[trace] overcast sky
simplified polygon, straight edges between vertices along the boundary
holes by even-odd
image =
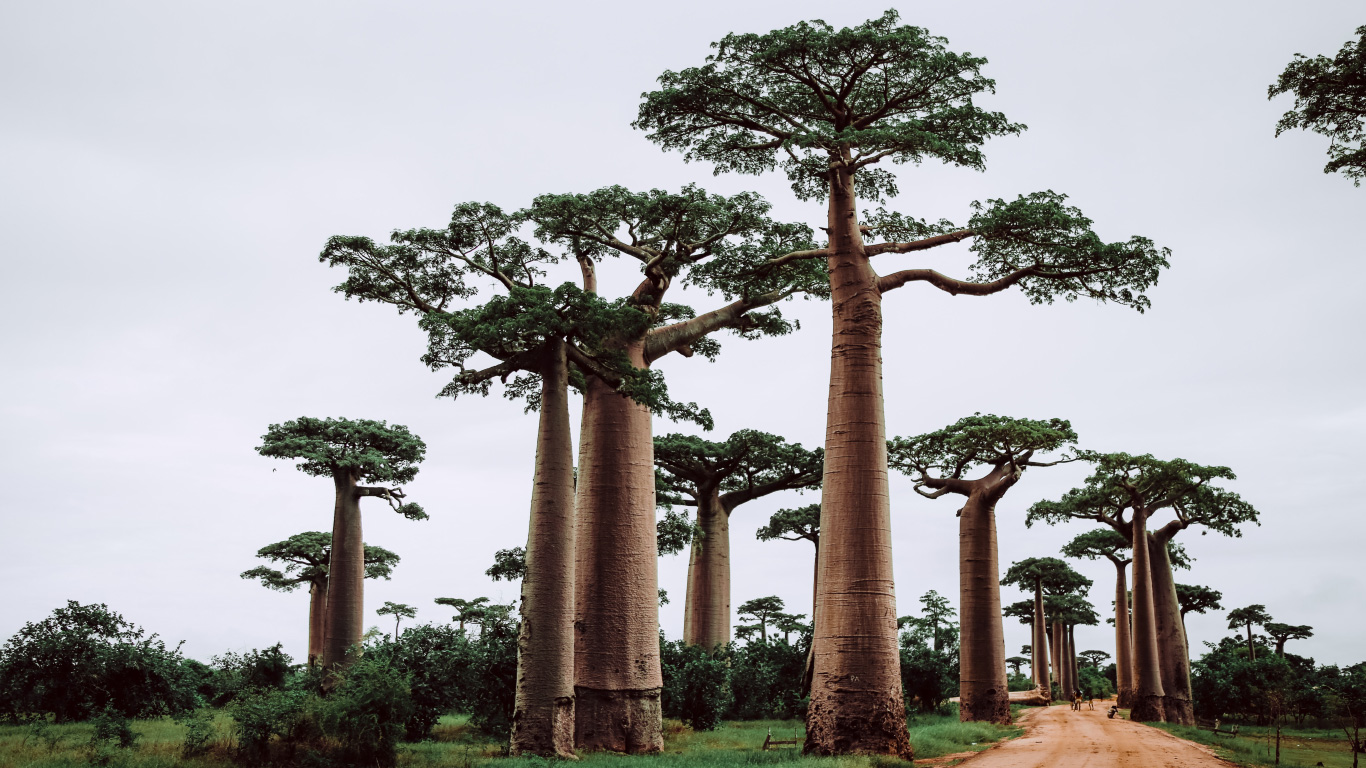
[[[343,276],[316,261],[327,236],[445,224],[455,203],[487,200],[515,210],[539,193],[588,191],[603,186],[762,192],[779,219],[824,224],[824,205],[796,200],[781,176],[721,176],[659,149],[630,127],[640,96],[662,71],[697,65],[726,32],[762,32],[813,17],[844,27],[881,14],[888,2],[705,2],[685,3],[6,3],[0,6],[0,354],[1,638],[70,600],[104,602],[198,658],[281,642],[298,659],[305,653],[307,595],[274,593],[238,578],[261,545],[331,525],[332,485],[253,452],[267,425],[304,415],[383,419],[410,426],[430,447],[410,493],[432,516],[414,523],[366,501],[365,538],[403,556],[392,581],[366,582],[368,613],[387,600],[419,606],[418,621],[450,618],[435,596],[516,598],[516,588],[484,577],[494,550],[525,544],[536,420],[505,399],[436,400],[447,375],[424,369],[421,331],[387,307],[345,301],[330,290]],[[971,201],[1050,189],[1070,195],[1108,241],[1143,234],[1174,252],[1146,314],[1090,302],[1033,307],[1018,294],[955,298],[915,284],[887,296],[884,352],[888,434],[918,435],[975,412],[1071,420],[1085,446],[1230,466],[1263,520],[1239,539],[1181,533],[1195,566],[1177,579],[1222,590],[1226,609],[1261,602],[1277,620],[1316,628],[1289,649],[1331,664],[1363,661],[1366,632],[1360,449],[1366,442],[1362,229],[1366,190],[1324,173],[1326,138],[1273,132],[1288,99],[1267,102],[1266,89],[1295,52],[1333,54],[1365,20],[1358,1],[1293,3],[897,3],[904,21],[948,38],[952,49],[986,56],[999,93],[984,101],[1030,130],[988,143],[986,173],[933,165],[896,167],[902,193],[890,206],[922,218],[965,221]],[[710,407],[718,440],[738,428],[761,428],[814,447],[823,441],[829,341],[829,305],[800,301],[785,308],[803,321],[796,335],[748,343],[727,337],[718,363],[672,356],[661,363],[674,396]],[[898,612],[911,613],[929,588],[957,600],[956,501],[919,499],[900,475],[892,483]],[[811,549],[805,542],[756,542],[753,532],[776,509],[818,500],[789,492],[742,506],[732,520],[733,603],[772,593],[809,614]],[[1001,562],[1050,555],[1086,525],[1024,528],[1024,509],[1080,483],[1084,466],[1032,469],[998,506]],[[661,560],[662,626],[672,638],[681,632],[686,554]],[[966,245],[877,260],[881,272],[918,264],[961,275],[970,261]],[[1113,597],[1113,567],[1106,561],[1076,565],[1097,582],[1090,596],[1104,616]],[[1190,617],[1193,651],[1227,633],[1222,614]],[[620,261],[603,266],[604,290],[625,290],[638,275]],[[1112,630],[1079,628],[1078,647],[1114,651]],[[1026,629],[1008,621],[1008,651],[1028,642]],[[657,419],[656,432],[695,430]],[[685,296],[703,311],[720,299]]]

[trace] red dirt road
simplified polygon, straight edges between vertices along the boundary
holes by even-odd
[[[970,768],[1230,768],[1233,764],[1217,757],[1206,747],[1177,738],[1161,730],[1125,720],[1107,719],[1105,712],[1109,702],[1097,702],[1095,710],[1072,711],[1067,704],[1032,710],[1020,721],[1026,728],[1025,735],[966,760],[959,765]]]

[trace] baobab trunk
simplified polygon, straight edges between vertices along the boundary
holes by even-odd
[[[1131,705],[1133,681],[1132,652],[1128,604],[1128,590],[1125,563],[1118,561],[1113,561],[1117,568],[1115,605],[1116,671],[1117,705],[1128,709]]]
[[[1011,722],[1005,660],[1004,637],[998,574],[998,549],[993,505],[971,495],[960,514],[960,720],[993,722],[1007,724]]]
[[[832,290],[833,329],[820,532],[823,547],[819,558],[818,605],[813,639],[814,671],[804,752],[817,755],[876,754],[912,759],[905,717],[897,639],[881,360],[881,295],[858,229],[853,175],[843,166],[830,170],[829,241],[828,271]]]
[[[324,644],[326,600],[327,590],[325,581],[315,581],[310,583],[309,631],[307,664],[311,669],[320,663]]]
[[[728,512],[721,503],[718,489],[704,490],[699,500],[697,519],[701,535],[694,538],[691,544],[685,605],[684,640],[686,644],[703,646],[711,653],[731,640],[731,605]]]
[[[649,410],[619,394],[593,376],[586,383],[577,503],[575,586],[575,742],[580,749],[641,753],[662,751],[661,673],[658,632],[657,556],[653,448]],[[626,348],[634,366],[645,368],[641,343]]]
[[[1053,671],[1053,680],[1057,683],[1060,697],[1066,697],[1067,691],[1067,681],[1065,671],[1062,664],[1064,642],[1061,624],[1055,621],[1050,626],[1050,660]]]
[[[1192,697],[1188,650],[1171,566],[1166,547],[1166,540],[1150,534],[1149,553],[1159,655],[1159,666],[1164,694],[1163,704],[1165,721],[1185,725],[1195,725]]]
[[[1067,628],[1067,633],[1068,663],[1072,688],[1069,694],[1081,689],[1077,659],[1077,653],[1075,649],[1075,625],[1069,625]]]
[[[1042,592],[1039,580],[1035,581],[1035,602],[1034,619],[1032,625],[1031,667],[1036,687],[1046,699],[1051,699],[1051,683],[1048,664],[1049,654],[1047,638],[1047,630]]]
[[[1165,721],[1163,702],[1165,696],[1161,678],[1150,560],[1146,530],[1146,511],[1138,507],[1134,512],[1132,536],[1134,584],[1133,604],[1134,690],[1130,719],[1139,722]]]
[[[364,616],[363,607],[364,551],[357,479],[348,472],[339,472],[334,477],[336,497],[328,574],[328,590],[325,614],[325,634],[323,650],[323,666],[331,673],[339,672],[355,660],[362,637]]]
[[[563,341],[550,341],[541,375],[542,392],[528,537],[526,547],[526,572],[522,582],[521,623],[518,640],[518,663],[510,751],[513,756],[527,753],[548,757],[574,757],[574,542],[574,458],[568,406],[568,370]]]

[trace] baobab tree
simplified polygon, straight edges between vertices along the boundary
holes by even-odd
[[[400,486],[413,480],[427,448],[420,438],[401,425],[388,426],[384,421],[302,417],[296,420],[270,425],[256,451],[265,457],[299,459],[296,468],[310,476],[332,478],[335,491],[334,517],[329,558],[322,665],[330,673],[328,685],[334,685],[337,674],[355,659],[353,651],[360,643],[364,631],[363,588],[365,569],[360,500],[365,497],[384,497],[395,512],[415,521],[428,518],[420,505],[403,501],[406,497]],[[392,486],[365,486],[360,483],[388,483]]]
[[[1077,656],[1083,666],[1099,669],[1101,664],[1112,657],[1110,653],[1100,650],[1089,650],[1080,652]]]
[[[960,672],[960,718],[965,721],[1011,722],[1005,664],[1004,632],[1002,623],[995,507],[1028,467],[1049,466],[1071,460],[1065,455],[1055,461],[1040,461],[1035,456],[1073,446],[1078,438],[1068,422],[1057,418],[1044,421],[975,414],[943,429],[911,438],[896,437],[888,441],[889,466],[914,478],[916,492],[931,499],[954,493],[965,498],[959,512],[959,561],[961,621]]]
[[[415,618],[417,611],[416,607],[410,605],[386,601],[381,608],[376,610],[376,614],[382,616],[394,616],[395,620],[394,641],[397,642],[401,620],[404,618]]]
[[[477,622],[490,602],[489,597],[480,597],[467,600],[458,598],[440,597],[434,599],[435,604],[450,607],[456,611],[452,620],[458,622],[458,631],[463,634],[466,630],[466,623],[472,621]]]
[[[1285,645],[1288,640],[1295,639],[1307,639],[1313,636],[1312,626],[1306,625],[1292,625],[1276,622],[1268,622],[1263,625],[1263,628],[1269,636],[1275,640],[1275,654],[1285,656]]]
[[[1249,660],[1256,660],[1256,648],[1253,633],[1253,626],[1262,626],[1273,621],[1272,617],[1267,613],[1265,605],[1255,604],[1230,611],[1228,615],[1228,629],[1246,629],[1247,640],[1249,653]]]
[[[878,200],[897,193],[895,176],[875,164],[936,161],[983,170],[982,144],[991,137],[1021,133],[1025,127],[975,105],[974,96],[994,90],[994,82],[980,73],[986,59],[948,51],[947,41],[917,27],[899,25],[895,10],[857,26],[838,30],[822,21],[805,22],[764,34],[726,34],[702,66],[662,73],[658,90],[645,94],[635,125],[664,148],[713,164],[717,172],[762,173],[782,167],[800,199],[827,199],[828,241],[824,249],[798,249],[773,259],[754,258],[746,273],[757,274],[803,260],[825,259],[831,292],[833,320],[822,527],[827,541],[819,584],[822,591],[814,635],[816,674],[808,716],[806,752],[819,754],[868,753],[910,756],[899,672],[893,585],[881,368],[882,296],[911,282],[922,282],[952,294],[987,295],[1018,286],[1036,303],[1087,296],[1143,309],[1146,291],[1167,263],[1167,253],[1144,238],[1106,244],[1092,231],[1091,221],[1051,190],[975,205],[967,225],[936,224],[881,210],[858,221],[859,198]],[[971,239],[977,259],[969,279],[961,281],[931,269],[909,268],[878,276],[870,260],[878,255],[916,252]],[[883,242],[865,243],[865,231]]]
[[[1021,675],[1021,669],[1023,665],[1029,663],[1029,658],[1022,656],[1012,656],[1005,660],[1007,665],[1011,668],[1012,674],[1017,675]]]
[[[820,544],[819,532],[821,508],[820,503],[793,509],[780,509],[771,516],[769,522],[756,532],[756,538],[762,541],[778,539],[793,541],[803,540],[810,541],[814,547],[812,605],[812,626],[814,634],[815,617],[818,612],[817,608]],[[809,645],[801,685],[802,696],[809,696],[813,675],[814,655]]]
[[[1184,632],[1186,615],[1193,612],[1202,614],[1212,611],[1223,610],[1221,592],[1204,586],[1183,584],[1177,583],[1175,586],[1182,624]]]
[[[1080,534],[1061,549],[1065,557],[1093,559],[1104,557],[1116,567],[1115,608],[1115,644],[1117,704],[1126,708],[1131,706],[1133,683],[1133,663],[1126,568],[1133,558],[1125,556],[1130,547],[1127,538],[1112,528],[1099,528]]]
[[[783,612],[785,605],[783,600],[776,596],[768,596],[750,600],[743,603],[737,608],[737,613],[742,620],[748,620],[754,623],[744,628],[749,633],[758,632],[762,642],[767,643],[768,639],[767,629],[770,624],[776,624],[780,616],[787,616]]]
[[[1297,128],[1308,130],[1330,138],[1329,161],[1324,169],[1325,173],[1341,172],[1358,186],[1366,175],[1366,86],[1366,25],[1355,30],[1359,40],[1349,40],[1332,59],[1322,55],[1311,58],[1298,54],[1268,89],[1268,100],[1284,93],[1292,93],[1295,97],[1294,107],[1283,115],[1276,127],[1276,135]]]
[[[803,614],[795,614],[781,613],[776,615],[774,623],[775,630],[783,633],[783,643],[790,644],[790,635],[796,633],[800,635],[811,631],[811,625],[802,621],[807,616]]]
[[[765,275],[740,275],[746,259],[768,260],[788,251],[815,248],[810,228],[771,221],[768,203],[750,192],[723,198],[689,185],[678,194],[655,190],[643,194],[612,186],[584,194],[542,195],[525,212],[540,240],[576,250],[586,291],[598,291],[597,265],[608,258],[625,257],[639,262],[644,277],[620,303],[650,319],[646,326],[616,325],[597,347],[600,354],[613,355],[633,365],[643,383],[659,380],[651,365],[669,353],[714,358],[720,345],[708,335],[727,328],[746,338],[785,333],[792,329],[775,304],[801,294],[823,296],[829,288],[818,266],[797,262]],[[640,753],[662,750],[661,673],[659,666],[654,478],[650,410],[618,396],[606,383],[590,377],[585,383],[577,493],[575,678],[577,703],[576,744],[581,748]],[[669,288],[677,280],[723,295],[729,303],[699,315],[688,307],[664,302]],[[668,410],[671,417],[689,416],[710,427],[709,416],[692,407]]]
[[[1172,557],[1185,554],[1172,546],[1175,535],[1194,524],[1230,537],[1241,537],[1240,524],[1257,521],[1258,512],[1235,493],[1211,485],[1212,481],[1236,479],[1228,467],[1198,465],[1181,459],[1159,460],[1150,455],[1086,452],[1084,458],[1096,467],[1084,486],[1071,490],[1058,501],[1041,501],[1032,506],[1026,518],[1026,526],[1040,520],[1052,524],[1073,519],[1093,520],[1107,525],[1127,538],[1133,553],[1133,589],[1134,697],[1131,717],[1136,720],[1193,724],[1189,654],[1176,593]],[[1169,509],[1174,517],[1161,526],[1149,526],[1150,516]]]
[[[1052,606],[1049,610],[1049,617],[1055,628],[1059,628],[1059,653],[1062,676],[1061,688],[1066,699],[1070,699],[1075,691],[1080,689],[1075,642],[1075,627],[1080,626],[1096,626],[1099,622],[1099,618],[1094,609],[1093,605],[1080,594],[1074,593],[1055,597]]]
[[[1045,597],[1055,598],[1088,589],[1093,583],[1072,569],[1062,560],[1055,558],[1029,558],[1012,564],[1000,581],[1002,585],[1015,585],[1024,591],[1032,593],[1033,600],[1026,613],[1021,616],[1021,603],[1002,613],[1029,623],[1032,628],[1031,664],[1036,687],[1045,698],[1051,697],[1051,684],[1049,672],[1050,646],[1057,649],[1061,642],[1061,636],[1050,640],[1048,633],[1049,620],[1045,610]],[[1053,666],[1056,671],[1059,665],[1055,660]]]
[[[308,584],[310,598],[308,628],[308,667],[314,667],[321,657],[324,637],[324,624],[331,545],[331,535],[323,532],[304,532],[261,548],[256,556],[283,565],[283,570],[260,566],[244,571],[240,576],[244,579],[258,579],[269,589],[290,593],[302,585]],[[391,551],[377,546],[363,545],[365,579],[388,578],[401,558]]]
[[[654,438],[654,459],[658,472],[659,499],[664,504],[696,507],[696,534],[691,537],[684,619],[683,642],[713,651],[731,641],[731,612],[729,518],[739,505],[784,490],[804,490],[818,487],[821,478],[822,450],[809,450],[775,435],[755,430],[740,430],[719,443],[679,433]]]

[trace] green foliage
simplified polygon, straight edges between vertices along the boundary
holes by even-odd
[[[1098,528],[1083,532],[1062,547],[1061,552],[1065,557],[1094,560],[1103,557],[1124,564],[1131,562],[1131,557],[1125,556],[1130,547],[1128,538],[1111,528]]]
[[[524,580],[526,573],[526,553],[524,547],[513,547],[515,548],[498,550],[494,556],[494,564],[485,573],[494,580],[519,581]]]
[[[463,626],[467,622],[479,620],[490,601],[488,597],[480,597],[468,600],[459,598],[439,597],[434,600],[436,604],[451,607],[457,612],[452,620],[458,622]],[[523,559],[522,568],[525,568],[524,559],[525,555],[523,550]]]
[[[1028,558],[1012,564],[1000,581],[1003,586],[1014,585],[1025,591],[1032,593],[1037,581],[1046,595],[1063,595],[1088,590],[1093,584],[1092,580],[1082,576],[1061,560],[1056,558]]]
[[[823,463],[823,450],[818,448],[810,450],[770,433],[747,429],[737,431],[723,441],[716,442],[676,433],[654,438],[654,460],[657,468],[656,485],[664,505],[683,504],[695,506],[701,503],[703,494],[715,490],[720,493],[720,500],[726,514],[742,503],[782,490],[803,490],[820,487]]]
[[[302,690],[266,689],[255,689],[244,692],[229,703],[225,709],[231,717],[239,758],[248,764],[259,765],[270,761],[272,743],[276,738],[289,741],[306,727],[305,708],[311,696]]]
[[[12,721],[50,713],[58,722],[85,719],[107,710],[129,719],[179,714],[190,710],[198,704],[193,680],[178,647],[170,648],[154,634],[150,635],[103,604],[82,605],[73,600],[46,619],[27,623],[0,648],[0,716]]]
[[[766,643],[752,642],[732,649],[729,661],[734,702],[731,717],[741,719],[790,718],[804,714],[806,703],[803,697],[802,682],[811,637],[809,629],[799,635],[794,644],[783,638]]]
[[[693,729],[701,731],[714,730],[733,704],[728,667],[725,659],[708,653],[701,646],[684,646],[677,649],[676,674],[670,682],[671,708],[677,711],[676,716]]]
[[[700,534],[700,528],[683,513],[671,508],[665,508],[664,515],[657,522],[657,549],[660,556],[676,554],[688,547],[696,536]]]
[[[493,637],[473,639],[449,625],[423,624],[408,629],[395,641],[386,636],[367,646],[365,652],[367,657],[406,676],[413,710],[404,724],[406,738],[410,741],[417,741],[427,737],[442,715],[453,710],[469,712],[480,697],[479,692],[486,683],[502,686],[502,681],[489,681],[478,677],[478,671],[487,668],[481,657],[488,652],[501,653],[502,638]]]
[[[928,642],[933,650],[940,651],[948,643],[957,642],[957,626],[952,620],[957,614],[948,601],[934,590],[930,590],[919,598],[923,615],[919,617],[907,616],[898,618],[898,626],[909,629],[909,637],[916,643]]]
[[[1308,625],[1293,625],[1277,622],[1268,622],[1263,625],[1264,630],[1275,640],[1278,653],[1283,653],[1285,643],[1292,639],[1305,639],[1313,637],[1312,627]]]
[[[715,51],[704,66],[662,74],[659,90],[645,94],[635,126],[664,148],[684,151],[686,159],[713,162],[718,172],[761,173],[782,166],[798,196],[808,200],[825,195],[824,179],[832,158],[845,158],[857,169],[886,158],[898,164],[932,159],[978,169],[984,166],[981,144],[989,137],[1021,132],[1024,127],[974,105],[973,96],[994,91],[994,82],[979,73],[986,59],[948,51],[945,40],[916,27],[898,25],[898,13],[892,11],[856,27],[837,29],[821,21],[804,22],[764,34],[730,34],[711,46]],[[897,193],[891,174],[863,172],[859,194],[868,197]]]
[[[953,696],[957,695],[959,684],[959,656],[955,633],[954,642],[945,644],[940,650],[929,644],[925,632],[901,632],[900,666],[903,689],[909,710],[913,703],[919,712],[936,712]]]
[[[1044,421],[1011,418],[979,413],[962,419],[944,429],[911,438],[895,437],[888,441],[889,466],[917,478],[919,487],[924,485],[926,480],[946,478],[962,479],[966,471],[978,467],[1000,467],[1008,465],[1020,469],[1039,464],[1031,460],[1034,454],[1056,451],[1075,444],[1077,437],[1067,420],[1058,419]]]
[[[756,536],[761,542],[775,539],[796,540],[804,539],[819,544],[820,504],[814,504],[794,509],[780,509],[771,516],[767,524],[756,532]]]
[[[405,732],[405,725],[413,714],[414,709],[406,675],[397,670],[373,661],[362,660],[347,670],[345,679],[318,707],[318,720],[323,732],[336,742],[335,757],[344,765],[371,766],[394,766],[397,762],[397,747]]]
[[[1106,699],[1115,694],[1115,689],[1111,681],[1095,666],[1078,666],[1078,685],[1084,696],[1089,699]]]
[[[1277,124],[1276,135],[1297,128],[1311,131],[1330,138],[1329,161],[1324,169],[1325,173],[1341,172],[1358,186],[1366,175],[1366,94],[1366,25],[1354,30],[1360,40],[1348,40],[1332,60],[1322,55],[1309,58],[1297,53],[1268,91],[1269,100],[1284,92],[1295,95],[1294,108],[1285,113]]]
[[[741,619],[753,622],[751,626],[739,625],[736,629],[737,636],[743,633],[747,635],[757,632],[764,642],[768,642],[768,627],[776,621],[779,616],[783,616],[784,602],[778,596],[768,596],[748,600],[737,607],[737,614]]]
[[[276,563],[284,563],[283,571],[261,566],[242,572],[241,579],[260,579],[263,585],[270,589],[289,592],[304,584],[316,584],[325,587],[330,559],[331,533],[313,531],[294,535],[285,540],[262,547],[257,553],[257,557]],[[377,546],[364,545],[365,579],[381,578],[388,579],[401,558],[393,552]]]
[[[256,451],[266,457],[302,459],[296,467],[308,475],[329,477],[342,473],[350,473],[360,482],[389,482],[404,484],[413,480],[425,455],[426,445],[403,425],[388,426],[384,421],[302,417],[284,424],[271,424]]]
[[[281,643],[262,650],[250,650],[244,653],[230,652],[212,657],[209,678],[201,688],[207,701],[213,706],[220,707],[248,692],[283,689],[293,681],[293,659],[283,651]]]
[[[215,711],[205,708],[178,718],[174,721],[185,728],[181,749],[182,757],[187,758],[192,758],[206,753],[217,736],[218,732],[215,723]]]
[[[1080,665],[1100,669],[1103,662],[1111,658],[1111,654],[1105,651],[1097,650],[1088,650],[1077,653]]]
[[[1267,613],[1265,604],[1254,604],[1244,607],[1231,610],[1228,614],[1228,627],[1235,630],[1242,629],[1248,626],[1261,626],[1272,621],[1272,617]]]
[[[510,734],[514,708],[517,662],[517,626],[510,621],[496,618],[485,623],[477,641],[477,648],[470,669],[472,677],[480,682],[468,695],[467,701],[471,715],[470,724],[489,734],[506,739]]]
[[[1221,603],[1222,593],[1205,586],[1180,584],[1175,585],[1179,605],[1182,615],[1193,612],[1202,614],[1211,611],[1223,610]]]

